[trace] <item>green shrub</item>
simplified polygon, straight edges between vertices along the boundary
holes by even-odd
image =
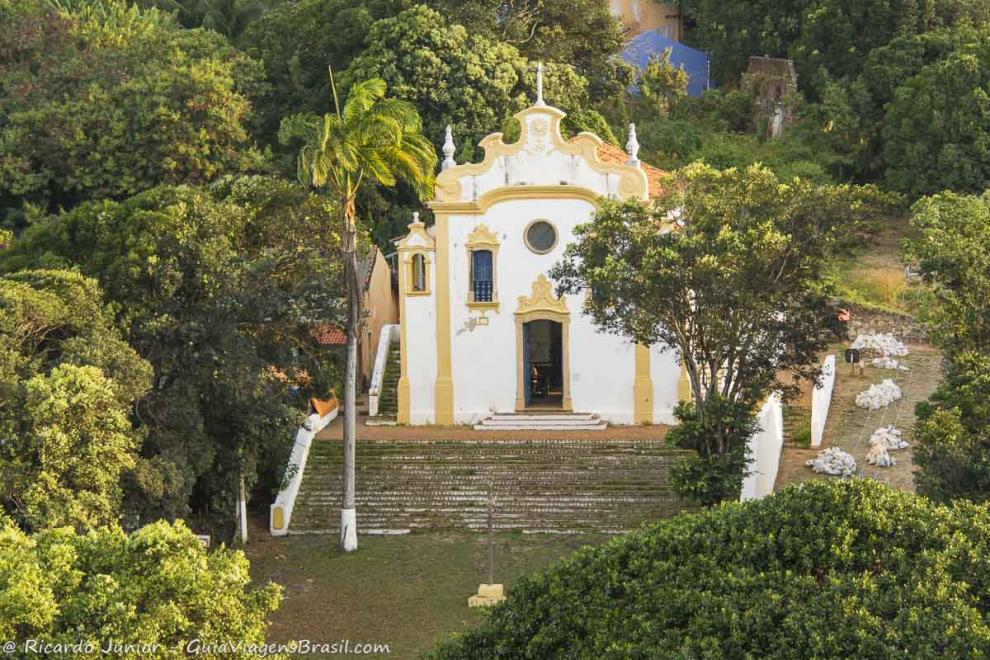
[[[812,481],[759,501],[727,505],[701,513],[683,515],[600,546],[583,549],[557,565],[518,584],[480,627],[438,648],[435,658],[905,658],[986,657],[990,648],[990,509],[967,502],[944,507],[872,480]]]

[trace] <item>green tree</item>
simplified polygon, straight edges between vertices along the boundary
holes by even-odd
[[[898,38],[948,28],[990,23],[990,2],[984,0],[824,0],[685,0],[684,7],[694,27],[688,39],[712,53],[713,75],[722,84],[733,84],[746,69],[749,55],[765,55],[793,58],[798,65],[801,85],[817,100],[829,79],[856,78],[870,52]]]
[[[220,534],[231,525],[241,472],[250,485],[276,486],[309,395],[323,396],[338,382],[337,357],[319,346],[309,334],[313,323],[342,321],[344,306],[338,232],[329,232],[324,219],[337,211],[332,203],[291,183],[259,176],[224,180],[205,190],[185,187],[153,189],[123,202],[91,202],[65,213],[36,220],[0,257],[0,269],[12,271],[35,265],[71,266],[99,279],[107,299],[114,303],[116,322],[130,343],[154,368],[153,388],[138,401],[133,418],[144,436],[140,460],[127,481],[126,512],[140,520],[182,517],[194,511]],[[296,394],[292,387],[306,375],[310,381]]]
[[[20,517],[30,530],[69,525],[83,530],[118,522],[122,495],[121,483],[124,472],[135,467],[137,442],[128,417],[130,407],[119,398],[113,383],[95,366],[82,367],[68,364],[56,367],[47,375],[39,374],[24,383],[24,406],[14,433],[4,445],[0,464],[10,477],[4,481],[4,499],[14,504]]]
[[[528,59],[565,63],[572,66],[589,80],[592,99],[596,102],[622,95],[632,80],[633,70],[617,57],[625,46],[626,38],[620,23],[611,13],[607,3],[602,0],[437,0],[427,3],[466,28],[469,33],[482,35],[493,41],[510,44]]]
[[[328,65],[335,70],[344,70],[365,47],[371,28],[377,20],[393,16],[413,4],[410,0],[300,0],[279,3],[248,26],[240,43],[245,52],[253,58],[264,63],[265,75],[269,86],[257,108],[260,123],[255,137],[262,142],[277,146],[277,131],[282,118],[297,113],[324,113],[330,110],[331,93],[326,74]]]
[[[205,182],[225,173],[255,166],[261,161],[250,147],[246,127],[251,107],[249,98],[261,77],[260,66],[232,49],[219,35],[203,30],[182,30],[170,17],[155,10],[141,11],[118,0],[82,2],[63,10],[44,0],[3,0],[0,9],[0,87],[4,92],[0,97],[0,212],[15,213],[25,201],[50,209],[67,208],[93,197],[121,198],[162,183]]]
[[[966,193],[978,193],[990,186],[990,32],[978,42],[967,45],[943,60],[929,65],[898,88],[885,114],[882,131],[884,161],[886,165],[886,180],[891,188],[918,196],[950,190]]]
[[[97,657],[108,640],[123,645],[147,645],[144,650],[109,652],[111,656],[137,655],[157,658],[178,657],[189,653],[187,645],[197,639],[205,649],[212,645],[243,645],[221,655],[239,658],[258,657],[249,647],[266,644],[267,616],[278,607],[281,597],[280,588],[272,583],[252,589],[248,562],[243,553],[222,548],[208,552],[182,521],[172,524],[157,522],[128,535],[116,528],[103,528],[81,536],[66,528],[48,530],[29,536],[0,517],[0,637],[20,644],[16,657],[35,657],[39,654],[23,650],[27,640],[42,640],[54,644],[91,644],[95,650],[83,657]]]
[[[119,335],[95,281],[64,271],[28,271],[0,277],[0,438],[0,506],[28,530],[69,524],[83,530],[119,520],[123,478],[135,465],[140,436],[133,431],[129,417],[133,405],[150,387],[151,369]]]
[[[489,39],[450,22],[438,12],[425,6],[417,6],[394,17],[376,22],[368,35],[367,46],[342,75],[342,87],[347,88],[359,81],[381,77],[395,97],[410,102],[420,110],[425,134],[438,146],[442,143],[445,126],[452,125],[459,147],[458,158],[471,161],[478,156],[477,145],[483,137],[505,125],[506,133],[519,129],[511,115],[533,103],[536,69],[510,44]],[[579,110],[587,104],[587,81],[567,64],[549,64],[547,68],[545,96],[550,103],[565,110]],[[574,128],[569,122],[565,128]]]
[[[363,318],[361,291],[357,260],[357,196],[362,186],[368,184],[391,187],[402,181],[413,188],[420,199],[432,192],[437,156],[432,144],[421,132],[422,123],[414,107],[405,101],[386,97],[387,83],[375,78],[352,85],[343,106],[338,99],[330,72],[335,110],[323,117],[298,115],[283,120],[279,138],[287,143],[297,140],[304,142],[298,157],[298,178],[303,185],[327,189],[339,205],[340,212],[344,269],[348,303],[346,367],[344,377],[344,450],[343,496],[340,533],[341,546],[348,552],[357,548],[354,508],[354,472],[356,425],[355,398],[356,394],[357,340]],[[323,234],[331,235],[335,232],[331,216],[327,214]]]
[[[703,465],[684,468],[697,472],[707,470],[741,484],[740,472],[725,472],[725,464],[739,467],[750,427],[740,421],[742,411],[749,415],[762,398],[776,388],[791,394],[795,384],[782,384],[781,375],[790,374],[796,381],[818,378],[818,355],[837,334],[836,310],[819,278],[841,238],[859,230],[882,201],[877,193],[848,187],[817,186],[800,179],[784,185],[765,167],[722,171],[700,164],[687,167],[664,184],[667,192],[648,207],[637,201],[603,203],[591,222],[575,229],[576,242],[567,248],[564,259],[550,271],[561,291],[574,294],[591,289],[584,311],[599,329],[647,345],[658,345],[676,352],[690,378],[692,401],[680,410],[682,423],[694,420],[672,439],[698,452]],[[717,496],[693,493],[703,501],[713,501]],[[732,496],[731,488],[720,488],[722,495]]]
[[[986,558],[990,536],[990,512],[986,507],[962,502],[946,507],[867,479],[808,482],[755,502],[730,504],[700,513],[683,515],[601,545],[583,549],[545,571],[523,579],[481,625],[439,648],[433,656],[444,660],[503,658],[745,658],[821,658],[980,657],[990,652],[990,573]]]
[[[927,284],[930,298],[922,308],[930,339],[944,354],[948,362],[947,377],[929,401],[918,405],[917,416],[915,459],[920,468],[916,478],[919,492],[942,501],[961,497],[983,502],[987,500],[990,484],[990,442],[986,421],[990,412],[990,383],[987,376],[990,365],[990,196],[969,197],[947,193],[919,201],[913,209],[912,223],[919,235],[907,244],[907,254],[916,262]]]
[[[679,67],[673,65],[670,60],[672,51],[668,47],[661,56],[651,57],[641,75],[640,82],[640,91],[645,101],[651,105],[654,110],[665,116],[669,115],[670,111],[681,99],[687,95],[688,75],[683,66]]]

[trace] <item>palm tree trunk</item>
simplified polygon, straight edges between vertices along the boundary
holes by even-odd
[[[345,227],[343,242],[345,279],[348,297],[347,349],[343,396],[343,447],[344,453],[343,492],[340,531],[340,545],[343,550],[349,552],[357,549],[355,496],[356,414],[357,346],[361,317],[361,286],[358,275],[354,199],[345,201]]]

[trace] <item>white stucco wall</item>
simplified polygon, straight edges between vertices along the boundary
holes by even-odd
[[[749,439],[749,447],[751,452],[750,473],[743,482],[740,500],[744,501],[763,498],[773,493],[783,444],[783,424],[781,400],[779,394],[772,394],[761,408],[757,421],[762,429]]]
[[[452,342],[455,422],[472,423],[494,412],[515,411],[518,364],[515,310],[520,296],[531,296],[533,282],[562,258],[565,246],[574,240],[573,228],[590,220],[595,206],[586,200],[508,200],[495,204],[483,215],[452,216],[449,220]],[[619,337],[598,333],[589,319],[582,314],[583,294],[566,296],[570,317],[570,380],[573,410],[596,413],[614,424],[633,424],[633,388],[635,376],[635,346]],[[483,313],[468,308],[470,265],[466,243],[470,234],[482,223],[499,237],[496,274],[499,309],[484,312],[488,325],[476,323]],[[654,413],[657,422],[673,422],[671,411],[677,400],[678,365],[674,356],[656,349],[650,352],[654,386]],[[524,241],[525,228],[535,219],[549,220],[557,229],[558,243],[547,255],[533,254]]]
[[[410,295],[405,297],[406,330],[403,339],[407,342],[406,356],[410,390],[410,424],[430,424],[435,422],[435,384],[437,371],[436,308],[436,272],[435,255],[430,253],[430,262],[428,266],[429,295]]]

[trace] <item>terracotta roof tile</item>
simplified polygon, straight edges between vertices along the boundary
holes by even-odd
[[[318,343],[325,346],[331,346],[346,345],[347,338],[344,329],[335,324],[324,323],[312,326],[310,329],[310,336]]]
[[[624,150],[617,146],[604,141],[597,149],[597,154],[600,161],[610,164],[625,164],[628,159],[628,155]],[[641,168],[647,177],[649,185],[649,195],[651,199],[657,197],[662,193],[661,180],[667,173],[655,167],[644,162],[641,162]]]

